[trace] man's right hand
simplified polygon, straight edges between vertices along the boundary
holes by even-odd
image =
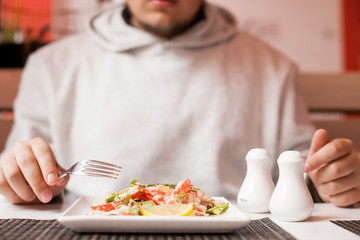
[[[57,163],[49,144],[41,138],[35,138],[26,142],[17,142],[14,146],[12,150],[4,154],[0,161],[0,194],[4,196],[10,203],[19,204],[41,202],[46,203],[50,201],[53,197],[57,195],[63,190],[69,179],[69,176],[59,179],[58,177],[59,173],[65,171]]]

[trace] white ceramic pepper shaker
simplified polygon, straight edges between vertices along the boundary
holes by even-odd
[[[312,213],[314,205],[312,198],[305,182],[303,171],[305,160],[301,153],[296,151],[286,151],[281,153],[278,159],[279,173],[279,179],[270,201],[270,210],[272,215],[276,218],[282,221],[302,221],[307,219]]]
[[[266,149],[260,148],[253,148],[246,154],[247,172],[244,181],[238,193],[237,202],[241,210],[254,213],[262,213],[269,212],[269,205],[270,199],[274,189],[274,184],[270,173],[271,161],[272,157]]]

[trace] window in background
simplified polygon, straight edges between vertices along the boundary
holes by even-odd
[[[0,0],[0,67],[12,68],[23,67],[26,61],[28,55],[39,47],[51,41],[59,39],[68,35],[85,30],[85,23],[90,16],[103,9],[120,1],[110,0]]]
[[[0,18],[1,42],[4,43],[11,43],[20,44],[26,41],[34,41],[45,42],[49,41],[49,31],[48,31],[50,20],[50,0],[38,0],[34,1],[24,0],[0,0]]]
[[[85,28],[86,21],[93,15],[107,7],[112,4],[112,0],[60,0],[52,0],[51,15],[51,36],[52,40],[56,40],[71,34],[83,31]]]
[[[29,53],[49,41],[50,4],[50,0],[38,0],[34,1],[24,0],[0,0],[0,67],[22,67],[24,64]]]

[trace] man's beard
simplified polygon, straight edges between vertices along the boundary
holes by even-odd
[[[144,30],[153,34],[157,36],[165,37],[166,38],[170,38],[185,32],[187,29],[194,25],[191,21],[191,23],[179,23],[169,26],[163,26],[165,27],[157,26],[153,26],[149,24],[138,21],[138,23]]]
[[[160,27],[161,26],[153,26],[144,22],[137,20],[137,23],[146,31],[158,36],[169,38],[176,36],[183,33],[190,28],[200,21],[205,18],[204,9],[204,3],[199,9],[198,13],[195,16],[191,21],[178,23],[172,25]],[[124,17],[126,22],[131,25],[130,20],[133,17],[130,10],[126,4],[123,14]]]

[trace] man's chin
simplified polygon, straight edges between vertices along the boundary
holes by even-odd
[[[158,36],[162,37],[169,38],[178,34],[180,33],[173,28],[165,28],[153,27],[150,26],[143,29],[147,30],[146,31]]]
[[[166,24],[164,23],[149,24],[145,23],[139,23],[144,30],[158,36],[165,37],[171,37],[180,33],[181,33],[181,29],[185,28],[180,25],[173,24],[167,23]]]

